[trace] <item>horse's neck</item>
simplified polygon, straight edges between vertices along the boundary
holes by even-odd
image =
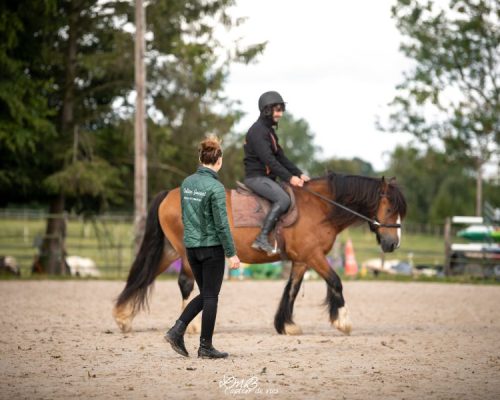
[[[330,183],[328,178],[311,182],[309,189],[314,191],[355,211],[362,214],[370,214],[373,212],[372,207],[367,200],[370,196],[366,197],[359,193],[355,188],[357,188],[356,179],[363,179],[363,177],[351,176],[347,177],[342,177],[340,181],[335,180],[331,183],[335,186],[330,187]],[[329,213],[329,217],[330,221],[337,231],[340,232],[354,223],[359,222],[359,218],[347,211],[334,207],[333,214]],[[346,185],[357,193],[345,193],[345,189],[341,189],[336,185]],[[371,190],[372,188],[365,185],[364,190]],[[348,180],[343,182],[343,179]],[[361,190],[361,186],[358,188]]]
[[[334,200],[333,195],[330,190],[328,182],[324,179],[319,179],[321,180],[315,180],[308,183],[307,184],[306,188],[311,191],[322,195],[330,199]]]
[[[305,189],[311,194],[308,194],[302,198],[303,205],[309,210],[316,210],[311,213],[311,218],[317,218],[319,223],[324,223],[331,209],[331,203],[329,203],[327,199],[334,200],[327,181],[322,179],[320,180],[314,180],[306,184]],[[295,191],[297,194],[297,189]]]
[[[377,195],[379,186],[379,183],[375,180],[362,176],[352,175],[343,177],[339,180],[334,180],[332,184],[334,186],[331,190],[330,197],[335,200],[340,202],[351,201],[351,204],[343,204],[347,206],[350,205],[357,208],[361,208],[368,212],[367,207],[369,208],[373,206],[373,197]],[[329,183],[325,182],[326,186],[330,188]]]

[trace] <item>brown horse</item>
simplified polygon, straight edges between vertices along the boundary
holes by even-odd
[[[283,293],[274,323],[277,333],[297,334],[302,332],[293,321],[293,306],[307,268],[313,268],[327,283],[327,299],[330,321],[339,331],[350,334],[351,326],[342,291],[342,284],[338,275],[330,266],[326,257],[339,233],[349,226],[367,220],[383,252],[391,252],[400,245],[400,222],[406,214],[406,202],[402,193],[393,180],[378,179],[352,175],[341,175],[330,173],[324,177],[311,180],[302,188],[293,188],[299,215],[297,221],[292,225],[282,230],[284,254],[292,263],[291,274]],[[148,214],[143,242],[132,266],[124,289],[117,299],[113,313],[115,320],[122,331],[129,331],[134,317],[141,308],[147,307],[149,290],[157,275],[161,273],[177,258],[182,258],[182,266],[178,281],[184,305],[194,287],[194,278],[188,263],[183,242],[183,227],[181,217],[180,189],[176,188],[172,191],[159,193],[153,201]],[[243,263],[265,263],[280,260],[280,255],[270,256],[252,249],[251,245],[258,232],[258,228],[234,228],[230,192],[226,194],[228,216],[238,255]]]

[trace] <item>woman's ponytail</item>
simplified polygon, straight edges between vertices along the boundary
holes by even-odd
[[[198,150],[199,154],[199,159],[202,164],[209,165],[214,165],[222,155],[222,151],[221,144],[220,140],[214,135],[210,135],[201,142],[200,142]]]

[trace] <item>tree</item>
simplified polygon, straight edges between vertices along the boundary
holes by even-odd
[[[398,93],[392,103],[393,110],[387,129],[396,132],[407,131],[429,146],[440,144],[447,154],[447,162],[458,162],[475,169],[477,185],[476,194],[476,214],[481,214],[482,192],[482,172],[484,164],[497,154],[500,137],[500,73],[499,69],[500,49],[500,31],[499,26],[500,6],[497,0],[451,0],[446,8],[432,1],[398,0],[391,11],[397,27],[405,39],[400,48],[405,55],[414,61],[414,68],[405,75],[404,82],[397,87]]]
[[[2,197],[19,201],[31,199],[50,203],[46,234],[43,242],[41,264],[48,273],[62,272],[65,228],[61,214],[71,206],[81,211],[102,209],[108,204],[131,200],[132,157],[130,120],[134,107],[128,102],[133,89],[133,38],[131,33],[133,6],[131,1],[73,0],[48,0],[34,3],[27,0],[2,2],[0,25],[0,41],[7,44],[0,47],[0,66],[3,72],[0,79],[0,153],[3,157],[0,174]],[[152,182],[164,188],[169,180],[180,180],[177,172],[172,179],[172,171],[184,173],[189,169],[187,160],[195,159],[195,145],[206,132],[215,132],[222,136],[228,132],[240,114],[232,108],[233,102],[220,96],[230,62],[249,62],[264,49],[264,44],[258,44],[244,49],[232,48],[226,57],[217,57],[219,43],[214,37],[214,28],[221,20],[228,29],[236,23],[228,17],[226,10],[234,2],[230,0],[193,1],[173,0],[155,0],[147,4],[149,38],[145,44],[149,78],[148,125],[152,126],[148,153],[154,160]],[[215,111],[216,106],[222,106],[223,113]]]
[[[66,207],[66,198],[95,199],[102,204],[113,199],[120,184],[118,172],[109,162],[95,153],[93,142],[99,134],[106,131],[106,127],[113,119],[113,102],[117,97],[126,95],[132,88],[131,52],[132,44],[131,35],[123,30],[121,24],[127,21],[130,14],[130,6],[124,2],[101,2],[97,0],[83,0],[79,1],[59,0],[55,4],[39,35],[42,45],[42,52],[47,55],[43,63],[30,63],[29,74],[52,84],[48,99],[55,116],[49,120],[55,128],[56,134],[37,148],[37,159],[42,160],[45,175],[41,181],[46,194],[50,197],[49,216],[45,235],[41,248],[40,264],[47,273],[62,273],[64,269],[64,249],[65,225],[62,215]]]
[[[42,40],[32,40],[36,35],[43,36],[50,15],[55,9],[55,2],[28,2],[5,1],[0,4],[0,73],[0,204],[5,205],[8,200],[21,200],[40,197],[42,191],[40,183],[44,175],[42,162],[37,156],[37,148],[45,142],[52,140],[56,133],[55,128],[50,120],[55,114],[46,97],[52,92],[52,84],[41,77],[32,74],[31,69],[32,64],[44,64],[46,60]]]
[[[403,188],[408,203],[412,205],[408,210],[407,219],[412,222],[425,223],[442,223],[446,217],[453,215],[469,215],[473,210],[473,179],[465,173],[463,166],[457,163],[447,165],[446,160],[446,155],[433,149],[423,151],[413,147],[406,148],[398,146],[391,155],[389,167],[385,174],[389,176],[396,176],[398,182]]]
[[[158,0],[150,3],[147,9],[147,25],[154,38],[146,43],[149,63],[148,70],[150,113],[155,127],[147,126],[153,141],[158,140],[163,146],[153,145],[148,153],[149,158],[155,160],[151,166],[151,182],[158,182],[159,186],[149,186],[152,191],[178,186],[184,178],[195,170],[197,165],[196,147],[205,134],[214,133],[223,139],[227,136],[226,144],[233,143],[237,148],[239,144],[230,138],[232,127],[242,117],[234,101],[223,96],[222,90],[229,72],[229,65],[234,62],[249,63],[264,50],[265,43],[260,43],[243,48],[237,47],[224,49],[225,53],[221,56],[219,50],[222,46],[215,34],[216,26],[222,26],[229,30],[240,23],[231,19],[227,12],[227,8],[235,3],[231,0],[193,1],[174,0]]]
[[[225,187],[230,188],[236,187],[236,181],[240,181],[243,182],[244,178],[244,154],[243,147],[245,139],[245,133],[236,133],[234,132],[227,135],[222,143],[223,149],[223,166],[218,174]]]
[[[470,215],[473,213],[474,195],[474,185],[472,177],[451,175],[446,177],[443,181],[432,199],[429,211],[429,222],[442,224],[446,217],[456,215]]]
[[[279,122],[277,132],[279,136],[280,143],[287,157],[296,164],[299,168],[307,173],[312,173],[314,169],[317,155],[321,151],[319,147],[314,144],[314,134],[310,130],[309,124],[302,118],[296,119],[291,113],[285,113]]]
[[[374,177],[376,174],[370,162],[368,162],[356,157],[352,159],[347,159],[337,158],[333,157],[322,161],[317,161],[314,169],[315,175],[323,175],[327,172],[330,171],[343,174],[370,176]]]

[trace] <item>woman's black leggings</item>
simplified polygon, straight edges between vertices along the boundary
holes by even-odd
[[[214,329],[217,311],[218,297],[221,287],[224,275],[225,259],[224,251],[222,246],[213,246],[209,247],[187,248],[187,256],[196,281],[200,291],[200,294],[191,300],[182,313],[179,319],[187,325],[192,321],[199,312],[203,310],[202,317],[202,321],[201,338],[211,341]]]

